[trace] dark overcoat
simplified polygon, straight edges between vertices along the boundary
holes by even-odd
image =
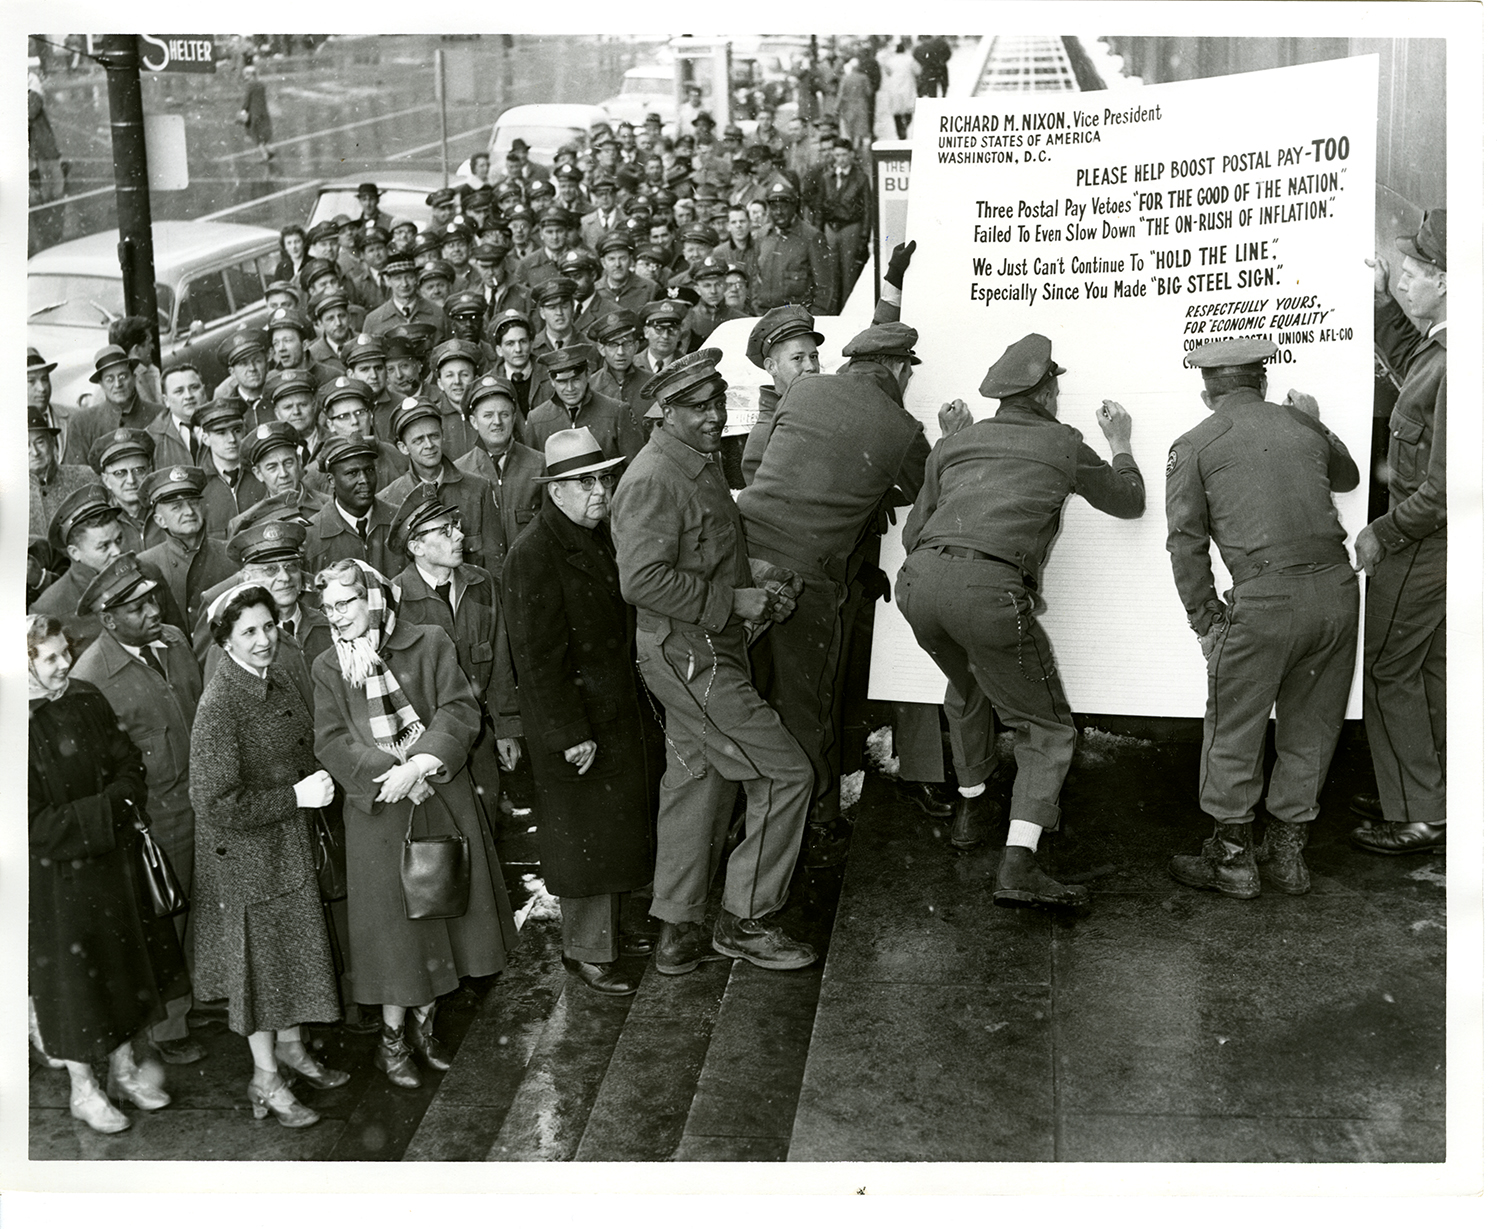
[[[314,1021],[333,1021],[341,1017],[332,958],[313,861],[306,816],[296,804],[294,783],[316,771],[311,713],[289,670],[274,660],[263,679],[231,659],[222,661],[202,694],[192,732],[190,790],[196,815],[195,944],[195,992],[205,1000],[228,998],[230,1029],[242,1035]]]
[[[653,865],[652,830],[646,747],[633,653],[634,612],[622,599],[612,544],[606,526],[588,531],[569,520],[547,497],[538,516],[511,549],[504,571],[504,606],[518,678],[521,719],[527,735],[537,789],[542,872],[549,892],[565,897],[583,897],[631,890],[650,881]],[[590,739],[598,743],[595,761],[584,775],[564,760],[564,751]]]
[[[411,921],[406,916],[400,877],[401,854],[413,807],[409,802],[377,803],[375,778],[397,764],[396,757],[375,745],[363,686],[351,687],[342,679],[335,648],[326,649],[313,664],[317,758],[344,790],[351,975],[356,1002],[420,1007],[455,989],[461,976],[482,976],[502,970],[516,933],[491,835],[480,816],[466,762],[480,725],[479,706],[461,669],[453,642],[440,628],[400,620],[389,636],[383,653],[406,698],[426,727],[407,754],[430,753],[442,762],[442,769],[429,779],[452,813],[433,801],[419,808],[414,820],[415,835],[450,834],[453,820],[468,843],[472,872],[468,911],[459,918]]]
[[[44,1045],[52,1057],[81,1062],[98,1060],[146,1027],[166,1018],[164,1001],[187,993],[188,983],[172,920],[144,919],[130,860],[137,853],[137,839],[126,799],[143,806],[146,796],[144,761],[103,696],[91,683],[74,680],[59,699],[32,701],[28,727],[29,909],[29,984]]]

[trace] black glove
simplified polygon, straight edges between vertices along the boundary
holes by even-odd
[[[906,271],[916,247],[916,241],[910,240],[896,246],[892,253],[884,279],[897,289],[901,289]]]
[[[892,592],[887,574],[870,558],[861,564],[855,578],[870,600],[876,601],[880,599],[887,601],[892,600]]]

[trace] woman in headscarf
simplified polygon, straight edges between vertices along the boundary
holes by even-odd
[[[259,584],[240,584],[220,594],[208,611],[208,627],[224,656],[199,700],[191,738],[189,790],[196,819],[194,908],[196,953],[195,990],[204,999],[228,998],[229,1029],[248,1038],[255,1069],[248,1094],[257,1119],[272,1111],[284,1127],[309,1127],[321,1116],[295,1099],[280,1071],[283,1067],[316,1088],[335,1088],[348,1081],[348,1074],[325,1067],[308,1053],[300,1028],[306,1021],[338,1021],[342,1016],[305,811],[332,803],[333,781],[315,762],[311,711],[288,666],[276,658],[278,631],[275,599]]]
[[[92,1063],[108,1057],[108,1091],[150,1111],[170,1103],[158,1066],[137,1067],[131,1039],[166,1016],[165,1001],[188,992],[185,968],[171,919],[145,918],[130,858],[136,855],[135,815],[146,799],[144,762],[107,701],[93,684],[68,679],[73,659],[60,621],[36,613],[27,620],[29,790],[29,977],[33,1040],[54,1065],[65,1064],[71,1080],[70,1113],[97,1131],[116,1134],[132,1124],[99,1086]]]
[[[374,1063],[398,1087],[417,1087],[422,1081],[411,1051],[433,1070],[446,1070],[452,1058],[433,1030],[436,998],[457,989],[459,978],[500,972],[515,931],[494,846],[477,804],[466,762],[480,731],[480,711],[451,640],[440,627],[397,620],[398,593],[383,575],[359,559],[344,559],[322,570],[314,581],[335,639],[313,664],[317,757],[344,789],[352,985],[358,1002],[382,1004],[383,1028]],[[450,835],[454,830],[467,841],[472,875],[466,913],[454,918],[409,920],[401,880],[402,849],[408,828],[418,835]]]

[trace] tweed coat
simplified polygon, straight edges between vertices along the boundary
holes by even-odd
[[[191,796],[196,814],[195,947],[195,992],[203,999],[228,998],[230,1029],[239,1034],[341,1018],[334,969],[313,861],[307,818],[295,802],[294,783],[316,771],[311,713],[288,669],[274,660],[263,679],[231,658],[222,662],[203,692],[192,731]]]
[[[143,804],[146,794],[143,760],[100,691],[89,683],[73,679],[59,699],[31,701],[28,729],[29,907],[29,985],[44,1046],[52,1057],[83,1062],[100,1059],[144,1028],[166,1018],[164,1001],[187,993],[186,976],[173,922],[143,917],[131,863],[136,839],[126,799]]]
[[[538,516],[511,550],[504,569],[504,604],[518,676],[521,717],[527,734],[538,795],[542,871],[549,891],[562,897],[583,897],[630,890],[650,881],[654,860],[647,760],[638,678],[633,662],[634,612],[622,599],[612,543],[606,525],[590,531],[574,524],[547,498]],[[584,775],[564,760],[564,751],[589,739],[598,743],[595,761]]]
[[[335,649],[330,647],[313,662],[317,758],[345,791],[343,813],[346,831],[351,977],[356,1001],[420,1007],[455,989],[461,976],[483,976],[501,970],[516,934],[493,841],[479,812],[466,762],[480,725],[479,708],[450,638],[440,628],[399,620],[387,640],[383,653],[405,696],[426,727],[407,754],[434,754],[443,767],[429,779],[452,813],[433,800],[414,811],[410,802],[379,803],[374,778],[397,764],[394,756],[375,745],[363,687],[350,687],[341,676]],[[467,913],[458,918],[411,921],[406,916],[400,878],[401,853],[408,824],[417,835],[451,833],[453,821],[468,843],[472,875]]]

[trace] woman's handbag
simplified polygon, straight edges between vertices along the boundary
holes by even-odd
[[[188,910],[188,899],[175,872],[154,838],[144,817],[136,804],[132,800],[129,805],[134,817],[134,825],[139,837],[136,861],[137,877],[144,904],[157,920],[178,915]]]
[[[314,863],[321,899],[326,902],[334,902],[347,898],[346,847],[341,827],[335,829],[324,808],[317,808],[311,812],[310,826]]]
[[[468,841],[458,830],[455,816],[438,791],[428,801],[440,802],[452,822],[453,832],[449,835],[414,837],[413,832],[414,817],[419,804],[413,804],[402,853],[401,881],[407,919],[422,920],[462,917],[468,910],[471,869]]]

